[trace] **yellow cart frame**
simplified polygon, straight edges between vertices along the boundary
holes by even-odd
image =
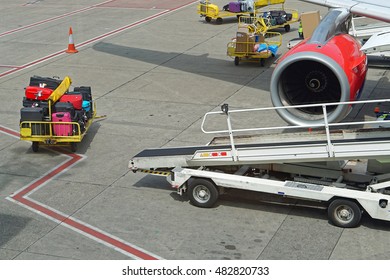
[[[243,16],[239,17],[239,21],[238,26],[250,26],[257,34],[280,28],[284,28],[285,32],[289,32],[291,28],[291,24],[299,21],[300,17],[298,11],[294,9],[287,9],[284,8],[276,10],[281,10],[289,12],[292,16],[291,20],[284,22],[286,23],[273,25],[269,19],[262,16],[265,13],[271,11],[271,9],[264,10],[258,11],[257,16]]]
[[[222,10],[217,5],[213,4],[208,0],[198,2],[200,3],[197,6],[197,12],[201,17],[205,17],[205,21],[209,23],[212,20],[216,20],[217,25],[223,23],[223,18],[230,17],[237,17],[238,19],[242,16],[252,16],[256,14],[256,10],[269,5],[279,4],[283,4],[286,0],[260,0],[254,1],[254,11],[249,12],[236,12],[238,13]]]
[[[239,65],[240,61],[257,62],[257,64],[260,60],[260,65],[264,67],[265,60],[273,55],[271,51],[268,48],[271,44],[280,47],[282,43],[282,35],[277,32],[267,32],[263,34],[265,40],[262,42],[257,42],[249,40],[242,42],[238,42],[237,39],[234,39],[227,44],[227,55],[234,59],[234,63],[237,67]],[[267,44],[267,49],[261,52],[254,51],[255,44]]]

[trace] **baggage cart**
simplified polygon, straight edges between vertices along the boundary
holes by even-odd
[[[217,24],[221,24],[223,22],[223,18],[232,17],[237,17],[238,19],[242,16],[255,16],[256,10],[269,5],[279,4],[283,4],[286,0],[263,0],[253,1],[253,7],[249,7],[249,9],[241,11],[237,11],[233,12],[229,10],[229,2],[223,7],[221,8],[214,4],[213,4],[208,0],[201,0],[197,6],[197,12],[200,16],[205,18],[205,21],[209,23],[213,20],[215,20]],[[241,1],[237,1],[237,3]]]
[[[267,32],[263,34],[258,35],[241,32],[237,32],[237,37],[235,38],[227,44],[227,55],[234,59],[234,63],[237,67],[239,65],[240,61],[244,61],[260,63],[263,67],[265,63],[265,59],[276,56],[277,49],[279,48],[282,42],[282,35],[277,32]]]
[[[54,145],[70,145],[72,151],[75,152],[77,148],[77,143],[81,142],[96,117],[96,105],[92,100],[90,101],[91,105],[90,112],[86,112],[79,109],[78,113],[83,112],[83,116],[77,120],[67,121],[61,118],[59,119],[53,117],[56,113],[52,112],[54,105],[67,91],[71,83],[70,77],[66,77],[63,81],[53,92],[48,99],[47,114],[38,120],[39,118],[21,119],[20,124],[20,139],[26,141],[32,141],[32,149],[34,152],[38,152],[40,146],[43,145],[47,146]],[[30,113],[31,109],[38,108],[41,107],[24,107],[21,111]]]
[[[284,28],[285,32],[289,32],[291,28],[291,24],[298,22],[300,17],[298,11],[294,9],[288,9],[283,7],[280,9],[270,9],[262,10],[257,13],[256,25],[262,26],[266,26],[266,31]]]

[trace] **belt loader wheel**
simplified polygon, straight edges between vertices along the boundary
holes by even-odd
[[[342,199],[336,199],[329,205],[328,210],[328,216],[331,222],[335,225],[340,227],[349,228],[355,227],[359,224],[362,215],[362,211],[358,205],[354,202],[350,200]]]
[[[190,202],[197,207],[208,208],[212,207],[217,200],[219,195],[218,190],[214,183],[208,180],[204,179],[195,179],[189,183],[188,190],[188,194]]]

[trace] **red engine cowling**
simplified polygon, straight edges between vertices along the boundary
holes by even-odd
[[[341,102],[352,101],[358,99],[364,84],[367,71],[367,60],[365,54],[360,50],[361,44],[348,34],[329,35],[332,32],[339,33],[340,20],[338,21],[340,14],[333,14],[333,18],[326,16],[311,38],[302,42],[289,51],[281,58],[272,75],[270,87],[272,102],[275,107],[295,105]],[[297,125],[310,125],[323,123],[323,113],[322,106],[316,107],[280,109],[276,110],[282,118],[289,123]],[[338,122],[345,118],[351,110],[351,105],[336,105],[327,107],[327,118],[329,122]],[[345,12],[343,21],[345,24]],[[341,25],[345,29],[349,29],[345,26]]]

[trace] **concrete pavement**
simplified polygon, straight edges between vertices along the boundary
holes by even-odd
[[[216,207],[209,209],[196,208],[174,192],[164,178],[130,172],[127,167],[130,158],[145,148],[172,146],[203,145],[212,139],[200,131],[201,119],[205,113],[219,108],[220,104],[227,103],[233,108],[270,107],[269,82],[274,65],[272,60],[267,60],[265,67],[243,63],[237,67],[226,54],[226,44],[236,34],[236,20],[226,20],[222,25],[208,24],[196,14],[196,0],[152,1],[96,0],[59,2],[52,0],[30,2],[8,0],[1,4],[0,47],[0,95],[1,99],[0,122],[0,259],[131,259],[140,258],[189,259],[389,259],[390,224],[364,217],[361,226],[353,229],[341,229],[329,224],[325,210],[266,203],[258,194],[236,191],[220,199]],[[107,115],[106,119],[96,121],[74,155],[67,150],[41,149],[39,153],[33,153],[29,144],[18,139],[20,111],[24,89],[31,75],[71,77],[74,86],[91,85],[99,116]],[[387,98],[390,73],[385,69],[370,69],[363,98]],[[303,11],[320,10],[323,16],[327,9],[297,1],[287,1],[286,6]],[[66,54],[69,26],[71,25],[78,54]],[[285,53],[288,40],[296,37],[298,25],[294,25],[289,33],[283,32],[283,44],[278,53]],[[260,124],[285,124],[275,115],[263,120],[254,120]],[[362,107],[353,117],[369,116],[371,112]],[[214,1],[222,6],[225,1]]]

